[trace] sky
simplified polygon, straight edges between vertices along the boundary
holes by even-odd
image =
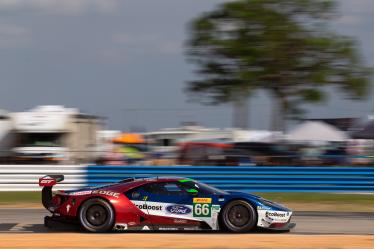
[[[186,60],[184,44],[188,34],[187,29],[188,23],[202,12],[211,10],[224,0],[52,0],[0,0],[0,109],[11,111],[23,111],[38,105],[61,105],[78,108],[83,112],[106,117],[107,129],[131,130],[136,127],[148,130],[179,126],[181,122],[196,122],[203,126],[216,127],[230,127],[232,122],[232,108],[228,104],[212,107],[190,102],[184,89],[188,81],[194,79],[193,66]],[[334,29],[340,33],[356,37],[360,44],[364,58],[370,66],[374,66],[374,53],[372,25],[374,24],[374,0],[339,0],[340,16],[333,25]],[[313,118],[340,117],[365,117],[374,110],[374,100],[371,96],[364,102],[351,102],[343,95],[332,88],[329,102],[308,107],[307,117]],[[270,129],[271,99],[264,92],[259,92],[249,100],[249,119],[250,127],[256,129]]]

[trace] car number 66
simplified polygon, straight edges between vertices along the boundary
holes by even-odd
[[[210,214],[210,204],[199,204],[199,203],[194,205],[194,212],[195,216],[209,216]]]

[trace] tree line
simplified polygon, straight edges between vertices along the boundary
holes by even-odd
[[[305,112],[305,104],[322,102],[328,98],[328,88],[339,89],[347,98],[361,100],[369,96],[371,69],[365,64],[356,41],[351,37],[334,32],[329,24],[338,17],[337,4],[333,0],[238,0],[221,4],[211,11],[203,13],[192,21],[189,26],[189,36],[186,50],[189,61],[195,64],[197,79],[187,83],[187,90],[192,98],[206,104],[234,103],[236,114],[234,126],[242,128],[247,128],[248,115],[247,104],[248,99],[258,90],[266,90],[272,98],[272,130],[284,130],[288,119],[300,118]]]

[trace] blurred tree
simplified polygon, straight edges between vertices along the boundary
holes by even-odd
[[[187,89],[189,93],[203,103],[216,104],[232,102],[242,110],[239,115],[237,111],[235,126],[245,128],[247,124],[246,107],[248,98],[256,90],[263,89],[269,92],[274,101],[273,108],[273,130],[284,130],[286,118],[299,118],[303,113],[303,104],[323,101],[326,97],[326,86],[337,86],[349,97],[353,99],[361,99],[368,95],[370,70],[363,64],[355,42],[349,37],[337,34],[328,29],[326,23],[333,18],[337,17],[335,1],[324,0],[240,0],[222,4],[212,11],[203,14],[192,22],[190,26],[190,37],[187,42],[187,55],[192,62],[197,64],[197,80],[189,82]]]

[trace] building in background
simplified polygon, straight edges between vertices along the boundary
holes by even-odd
[[[168,128],[162,129],[158,131],[147,132],[143,134],[148,144],[151,151],[163,153],[174,152],[177,148],[177,143],[183,139],[187,139],[193,136],[213,130],[211,129],[193,125],[195,126],[185,126],[174,128]]]
[[[3,110],[0,110],[0,162],[5,163],[10,161],[11,159],[11,150],[13,147],[15,143],[15,135],[13,131],[13,123],[11,118],[8,112]]]
[[[35,162],[40,163],[84,163],[96,161],[97,153],[97,132],[102,129],[102,119],[95,116],[84,114],[73,108],[66,108],[62,106],[40,106],[25,112],[12,113],[13,127],[16,138],[15,146],[13,150],[15,161],[23,163]]]

